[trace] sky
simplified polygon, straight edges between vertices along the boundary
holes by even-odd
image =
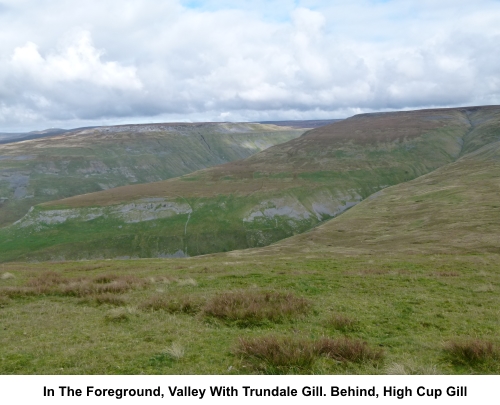
[[[147,122],[248,121],[342,118],[364,112],[474,105],[500,104],[500,0],[348,0],[267,0],[242,1],[238,0],[106,0],[78,2],[67,0],[0,0],[0,132],[21,132],[55,127],[62,128]]]

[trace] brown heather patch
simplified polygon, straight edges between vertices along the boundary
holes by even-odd
[[[273,374],[278,373],[307,371],[311,368],[317,358],[324,356],[341,363],[349,362],[360,363],[371,363],[381,361],[384,354],[382,350],[370,348],[366,342],[344,338],[338,339],[324,338],[317,340],[303,339],[288,337],[265,336],[251,339],[240,338],[234,353],[240,356],[254,368],[260,371]]]
[[[289,319],[308,312],[311,306],[310,302],[304,298],[296,296],[290,292],[262,291],[243,290],[241,291],[226,292],[217,295],[207,302],[203,310],[203,314],[227,321],[235,321],[246,325],[257,324],[267,321],[279,322],[285,319]]]
[[[34,277],[28,280],[26,284],[27,287],[38,288],[49,287],[59,285],[65,283],[67,280],[63,279],[59,273],[48,271]]]
[[[469,339],[471,340],[451,341],[446,343],[444,349],[446,353],[454,363],[473,365],[493,360],[494,361],[500,360],[500,348],[492,342],[479,339]]]
[[[264,337],[250,339],[242,338],[239,339],[235,354],[240,356],[250,364],[254,368],[264,373],[277,374],[293,371],[297,372],[310,370],[317,356],[314,346],[309,340],[284,337],[266,336]]]
[[[64,278],[60,274],[53,272],[46,272],[31,278],[27,281],[26,286],[0,288],[0,295],[11,297],[35,296],[44,295],[52,295],[75,296],[80,297],[98,294],[120,294],[135,288],[139,288],[145,285],[145,281],[134,276],[129,275],[119,276],[100,276],[93,279],[85,278]]]
[[[354,362],[358,363],[367,362],[376,362],[382,360],[384,354],[381,349],[371,349],[366,342],[358,340],[354,340],[347,338],[334,339],[330,338],[321,338],[315,345],[317,353],[321,354],[340,362]]]
[[[60,292],[62,295],[77,296],[84,296],[88,295],[109,293],[110,294],[119,294],[124,293],[132,289],[139,288],[145,285],[145,281],[133,276],[121,276],[107,283],[102,284],[93,282],[88,280],[83,280],[65,285],[60,288]]]

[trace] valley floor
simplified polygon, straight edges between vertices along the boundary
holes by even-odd
[[[310,255],[252,256],[233,253],[183,259],[1,264],[0,273],[0,374],[253,374],[258,373],[331,374],[500,374],[500,311],[500,259],[496,254],[464,255],[378,255],[350,256],[315,253]]]

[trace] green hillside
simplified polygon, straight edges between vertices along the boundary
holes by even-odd
[[[77,130],[38,139],[0,145],[0,227],[18,220],[33,206],[42,202],[93,192],[125,185],[157,181],[179,176],[204,168],[244,158],[271,146],[300,136],[306,130],[272,125],[232,123],[201,123],[197,124],[158,124],[103,127]]]
[[[181,177],[161,182],[123,187],[74,197],[37,206],[16,224],[0,231],[0,259],[5,260],[35,260],[190,256],[266,245],[310,229],[339,214],[382,189],[411,180],[454,162],[461,157],[499,139],[500,108],[495,106],[361,115],[310,131],[298,138],[270,148],[246,159],[206,169]]]

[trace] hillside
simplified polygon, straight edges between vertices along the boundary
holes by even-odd
[[[498,198],[500,194],[500,141],[496,141],[464,156],[455,162],[447,165],[417,179],[385,189],[371,196],[346,213],[304,234],[293,237],[259,251],[259,254],[283,255],[290,252],[306,254],[316,253],[320,254],[375,255],[396,253],[409,255],[414,254],[455,254],[500,253],[500,203]]]
[[[214,167],[162,182],[122,187],[91,194],[82,195],[37,206],[15,225],[0,231],[0,257],[4,260],[38,260],[131,257],[155,257],[188,256],[268,245],[279,240],[305,231],[339,214],[382,189],[411,180],[454,162],[462,156],[478,150],[499,139],[500,107],[493,106],[361,115],[310,131],[298,138],[270,148],[246,159]]]
[[[271,125],[226,123],[202,123],[198,124],[155,124],[89,128],[70,131],[55,135],[49,131],[33,134],[42,138],[0,145],[0,227],[11,223],[25,215],[31,206],[43,202],[130,184],[157,181],[179,176],[204,168],[247,157],[268,147],[300,136],[306,130]]]

